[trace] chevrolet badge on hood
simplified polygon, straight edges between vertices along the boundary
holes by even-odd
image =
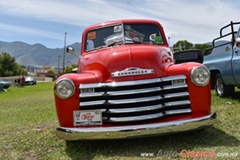
[[[127,68],[124,70],[111,73],[111,77],[118,77],[127,76],[140,75],[149,74],[153,74],[154,72],[154,70],[153,69],[149,69],[133,68]]]

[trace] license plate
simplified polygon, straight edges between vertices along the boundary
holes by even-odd
[[[99,110],[87,110],[81,111],[83,110],[76,110],[78,111],[73,111],[74,126],[87,126],[102,125],[102,112]]]

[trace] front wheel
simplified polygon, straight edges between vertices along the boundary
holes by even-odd
[[[221,74],[217,74],[215,78],[215,90],[218,96],[221,97],[228,97],[233,95],[234,93],[234,86],[229,86],[224,84]]]

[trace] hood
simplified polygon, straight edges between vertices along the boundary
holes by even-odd
[[[170,49],[161,46],[151,45],[146,45],[142,44],[140,45],[134,45],[116,46],[109,48],[101,49],[97,51],[94,51],[87,55],[82,56],[80,63],[81,72],[92,72],[98,76],[102,75],[103,81],[112,81],[133,80],[150,78],[163,77],[167,75],[166,67],[173,63],[173,58]]]

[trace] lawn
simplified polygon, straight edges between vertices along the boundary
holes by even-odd
[[[71,159],[76,160],[127,160],[171,159],[191,159],[189,158],[181,158],[180,153],[184,153],[183,155],[190,157],[194,154],[204,154],[210,156],[214,155],[214,159],[240,159],[240,132],[239,121],[240,107],[239,103],[240,99],[240,91],[238,90],[233,98],[219,98],[212,91],[212,111],[217,112],[217,123],[213,126],[200,131],[189,132],[163,136],[138,139],[124,140],[79,141],[67,142],[56,137],[55,132],[55,128],[58,124],[55,110],[53,94],[53,82],[43,82],[33,86],[26,86],[22,88],[14,87],[10,87],[7,92],[0,92],[0,159],[12,160],[16,159],[23,160],[44,160],[48,159],[65,160]]]

